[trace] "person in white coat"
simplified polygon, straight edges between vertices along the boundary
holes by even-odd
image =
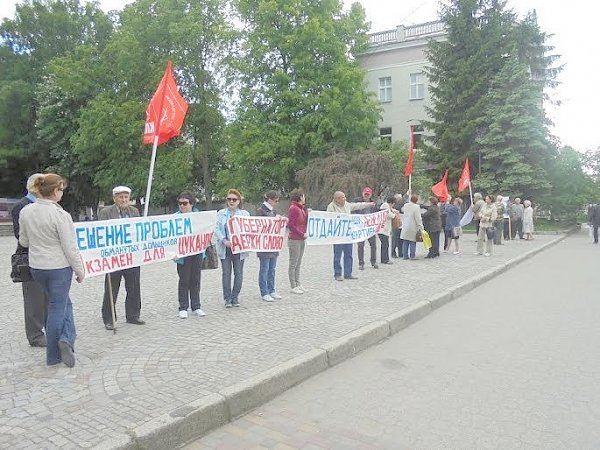
[[[524,208],[522,221],[523,223],[523,232],[526,240],[532,240],[533,238],[534,227],[533,218],[533,209],[531,205],[531,201],[525,199],[524,204]]]
[[[424,230],[421,214],[421,209],[417,202],[419,197],[413,194],[410,198],[410,202],[404,205],[403,210],[403,216],[401,236],[400,236],[403,241],[403,250],[402,248],[403,259],[416,259],[416,251],[417,233]]]

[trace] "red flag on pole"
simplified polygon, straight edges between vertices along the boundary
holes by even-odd
[[[415,147],[414,128],[413,126],[410,126],[410,141],[409,145],[408,156],[404,172],[405,176],[411,176],[413,168],[413,163]]]
[[[433,185],[431,189],[435,196],[439,198],[439,199],[444,202],[448,199],[449,193],[447,187],[448,168],[444,174],[443,178],[437,184]]]
[[[179,93],[173,74],[172,65],[171,61],[168,61],[166,69],[157,89],[146,110],[146,118],[145,129],[143,139],[143,144],[152,144],[156,135],[158,136],[158,145],[159,145],[179,135],[189,105]]]
[[[458,191],[459,193],[463,191],[469,187],[470,183],[470,172],[468,158],[465,161],[464,167],[458,182]]]

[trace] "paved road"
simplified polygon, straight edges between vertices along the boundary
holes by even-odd
[[[591,245],[585,234],[580,233],[539,254],[439,310],[381,344],[307,381],[240,419],[187,446],[185,450],[261,448],[276,449],[367,449],[500,448],[587,449],[600,448],[600,360],[598,356],[600,337],[600,247]]]
[[[280,257],[277,278],[281,292],[287,295],[282,301],[268,304],[259,299],[257,284],[257,257],[248,258],[241,298],[242,308],[223,309],[219,270],[204,272],[202,282],[202,305],[208,316],[183,320],[177,318],[176,271],[172,262],[142,267],[142,318],[148,322],[143,327],[121,323],[117,334],[105,331],[100,314],[103,287],[101,277],[87,279],[82,285],[74,283],[72,293],[78,336],[76,347],[77,364],[72,370],[60,365],[46,368],[43,349],[29,347],[24,335],[21,287],[9,280],[9,256],[14,250],[15,240],[7,236],[0,239],[0,311],[0,448],[77,448],[104,445],[111,448],[110,438],[116,438],[117,445],[128,442],[132,431],[162,416],[181,414],[181,409],[223,389],[248,379],[370,323],[384,318],[414,303],[428,299],[474,274],[501,266],[506,262],[557,237],[543,235],[533,242],[517,241],[499,247],[493,258],[473,257],[474,236],[464,236],[465,249],[462,255],[445,254],[435,260],[402,261],[390,266],[358,272],[359,281],[334,282],[331,266],[332,247],[311,247],[306,250],[302,284],[311,291],[301,297],[289,294],[287,282],[287,250]],[[122,294],[118,301],[118,313],[123,319],[124,309]]]

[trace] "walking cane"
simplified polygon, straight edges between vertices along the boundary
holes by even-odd
[[[116,325],[116,315],[114,301],[112,289],[112,283],[110,273],[107,273],[106,275],[108,283],[109,293],[111,312],[113,330],[113,334],[116,334],[117,330]]]

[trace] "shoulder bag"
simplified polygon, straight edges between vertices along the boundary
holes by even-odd
[[[32,280],[28,259],[28,253],[21,252],[17,252],[11,256],[11,278],[13,282],[27,282]]]
[[[219,266],[219,259],[215,248],[212,244],[207,247],[203,260],[201,264],[201,270],[208,270],[217,269]]]

